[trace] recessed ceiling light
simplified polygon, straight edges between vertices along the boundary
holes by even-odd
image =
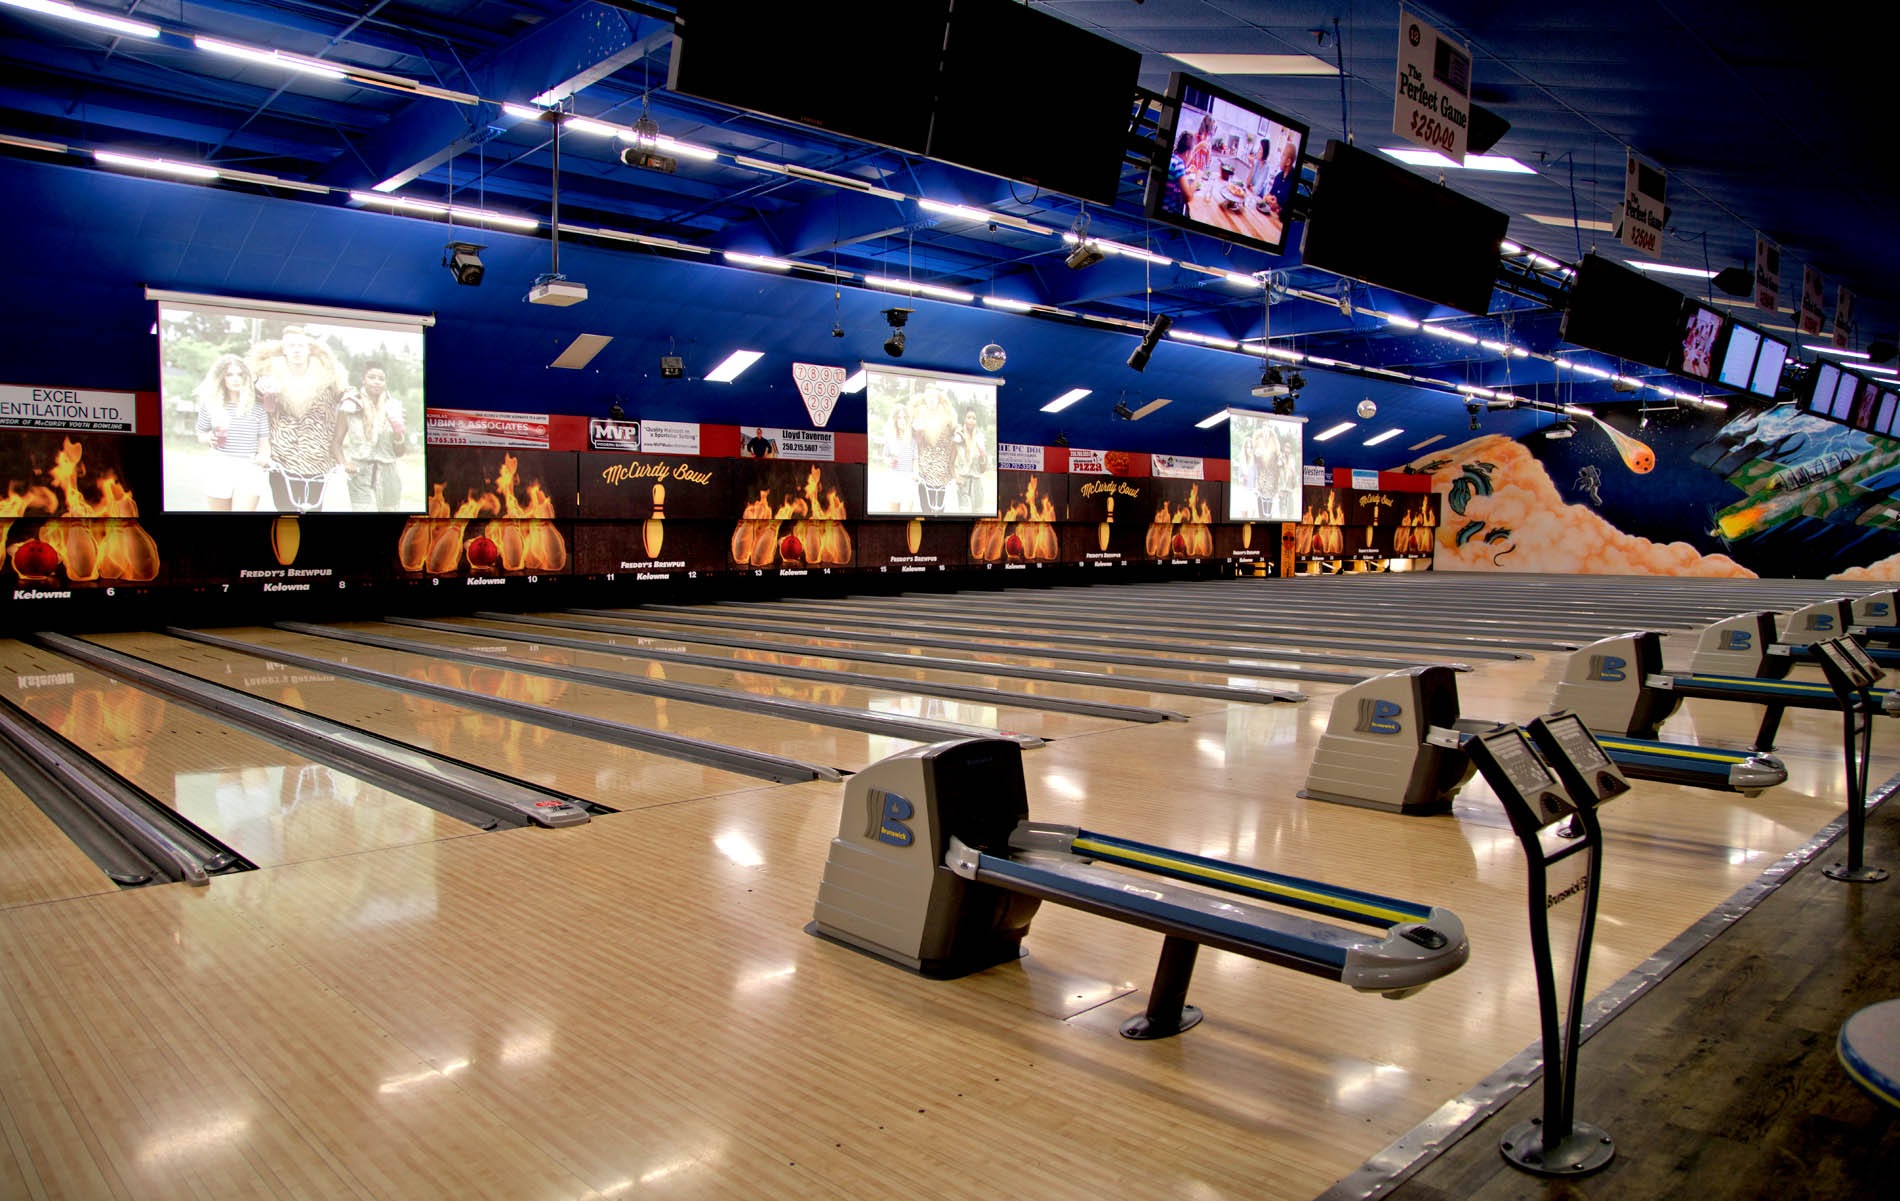
[[[1300,54],[1173,53],[1167,55],[1197,70],[1216,75],[1285,75],[1330,76],[1339,74],[1336,66],[1312,55]]]
[[[1353,422],[1342,422],[1312,437],[1313,442],[1323,442],[1355,428],[1357,423]]]
[[[1403,433],[1402,428],[1395,427],[1387,430],[1363,442],[1363,446],[1374,446],[1396,437]]]
[[[1412,445],[1408,449],[1412,451],[1417,451],[1423,449],[1443,440],[1446,435],[1440,434],[1436,434],[1418,443]]]
[[[762,357],[762,352],[747,350],[738,350],[733,352],[703,378],[708,382],[730,382]]]
[[[1425,166],[1454,170],[1468,170],[1535,175],[1538,171],[1509,156],[1468,154],[1462,164],[1437,151],[1407,148],[1380,148],[1380,153],[1415,166]]]
[[[847,394],[854,394],[864,388],[866,384],[866,377],[864,369],[860,369],[845,380],[840,387],[841,392]]]
[[[1196,423],[1196,429],[1209,429],[1228,421],[1230,417],[1230,410],[1221,410],[1207,417]]]
[[[1577,219],[1567,216],[1528,213],[1523,215],[1527,220],[1544,225],[1565,228],[1580,228],[1604,233],[1614,232],[1615,228],[1614,224],[1608,221],[1592,219]]]
[[[1089,395],[1092,390],[1083,388],[1074,388],[1063,394],[1042,407],[1041,411],[1049,413],[1056,413],[1064,410]]]

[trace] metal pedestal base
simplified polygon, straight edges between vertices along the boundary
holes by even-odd
[[[1546,1151],[1542,1118],[1533,1118],[1510,1129],[1499,1144],[1503,1156],[1516,1167],[1535,1174],[1554,1177],[1575,1177],[1589,1174],[1606,1166],[1615,1154],[1614,1142],[1602,1129],[1580,1121],[1573,1122],[1571,1135],[1552,1150]]]
[[[1859,883],[1883,881],[1888,878],[1889,872],[1883,868],[1868,866],[1853,868],[1845,864],[1832,864],[1823,868],[1823,874],[1830,878],[1838,881]]]
[[[1139,1015],[1128,1020],[1120,1028],[1121,1035],[1131,1039],[1148,1040],[1169,1037],[1185,1031],[1200,1023],[1204,1014],[1198,1007],[1191,1005],[1182,1005],[1177,1021],[1156,1020],[1147,1014]]]

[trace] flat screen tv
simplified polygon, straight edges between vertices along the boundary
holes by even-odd
[[[1016,0],[955,0],[950,12],[926,152],[930,157],[1105,205],[1116,204],[1129,142],[1141,64],[1141,53]],[[865,89],[880,94],[891,73],[884,54],[858,58],[833,58],[840,74],[857,76]],[[829,37],[837,23],[828,4],[822,20],[813,20],[814,10],[795,5],[746,7],[744,21],[759,7],[784,7]],[[879,8],[886,14],[907,8],[908,1]]]
[[[1571,344],[1649,366],[1667,369],[1681,346],[1684,296],[1673,288],[1603,256],[1589,255],[1579,262],[1566,305],[1562,338]]]
[[[1160,148],[1147,182],[1146,211],[1149,218],[1280,254],[1290,222],[1287,210],[1299,182],[1308,127],[1270,109],[1190,75],[1175,72],[1170,80],[1157,133]]]
[[[1747,390],[1751,381],[1762,336],[1752,328],[1736,323],[1731,323],[1717,374],[1717,382],[1737,390]]]
[[[1672,356],[1671,369],[1691,378],[1707,381],[1713,377],[1716,363],[1715,356],[1725,321],[1725,315],[1710,306],[1691,300],[1682,306],[1682,318],[1678,345]]]
[[[1847,422],[1856,429],[1869,432],[1873,431],[1880,389],[1874,381],[1866,379],[1856,379],[1852,409]]]
[[[1303,418],[1234,409],[1229,411],[1230,469],[1228,521],[1299,522],[1303,479]]]
[[[994,516],[997,510],[997,390],[1001,379],[865,364],[867,416],[867,491],[865,511],[869,516]]]
[[[162,410],[170,416],[159,434],[163,508],[166,512],[413,513],[425,512],[424,329],[434,318],[148,290],[157,303]]]
[[[1772,398],[1778,391],[1790,348],[1788,342],[1763,334],[1749,385],[1749,391],[1758,395]]]
[[[1808,377],[1808,398],[1805,406],[1809,411],[1831,417],[1834,393],[1839,384],[1840,373],[1837,366],[1831,363],[1818,363]]]
[[[1860,381],[1858,377],[1842,370],[1839,374],[1832,403],[1830,407],[1830,415],[1839,420],[1844,422],[1849,420]]]
[[[1896,405],[1896,394],[1890,391],[1882,391],[1880,398],[1872,432],[1885,436],[1892,436]]]

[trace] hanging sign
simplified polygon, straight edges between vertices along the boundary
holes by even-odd
[[[1798,325],[1800,332],[1806,334],[1819,334],[1824,330],[1825,316],[1823,301],[1824,278],[1813,266],[1804,266],[1803,288]]]
[[[1665,223],[1666,173],[1661,167],[1640,158],[1631,151],[1627,159],[1625,201],[1620,224],[1620,239],[1623,245],[1653,256],[1661,256],[1660,239]]]
[[[1466,153],[1470,108],[1471,56],[1468,45],[1447,38],[1415,16],[1401,8],[1393,124],[1394,132],[1420,145],[1436,150],[1462,166]]]
[[[1843,349],[1848,348],[1853,322],[1854,294],[1844,286],[1837,289],[1837,303],[1831,342],[1835,348]]]
[[[1758,231],[1756,235],[1756,249],[1754,273],[1754,301],[1757,308],[1770,313],[1778,311],[1780,279],[1780,247]]]
[[[1151,473],[1157,477],[1196,480],[1204,480],[1204,462],[1203,458],[1174,455],[1156,454],[1151,457]]]

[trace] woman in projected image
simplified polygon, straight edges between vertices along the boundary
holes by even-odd
[[[197,404],[196,433],[199,440],[212,448],[205,479],[206,507],[213,511],[255,511],[265,486],[264,466],[269,462],[270,417],[254,397],[252,372],[237,354],[221,354],[195,390]]]
[[[379,361],[364,364],[361,388],[353,396],[355,411],[345,411],[342,452],[351,506],[357,511],[394,511],[400,507],[402,487],[397,465],[406,447],[406,430],[402,404],[387,394],[387,368]]]
[[[1279,440],[1268,426],[1263,425],[1254,432],[1250,440],[1250,457],[1253,462],[1253,483],[1257,513],[1260,518],[1270,520],[1279,518],[1278,499],[1284,476]]]
[[[922,510],[928,513],[938,513],[944,510],[947,490],[953,479],[958,429],[958,417],[955,407],[939,387],[927,387],[912,413],[912,424],[916,440],[916,466],[918,499]]]
[[[880,438],[880,456],[895,482],[883,499],[888,512],[904,511],[913,488],[916,451],[916,445],[908,407],[900,402],[893,406]]]
[[[1179,135],[1170,160],[1166,185],[1161,200],[1162,210],[1184,216],[1195,193],[1197,176],[1188,164],[1194,145],[1193,134],[1184,132]]]
[[[333,353],[304,326],[287,326],[278,339],[254,345],[248,357],[259,399],[271,416],[270,459],[270,488],[277,510],[286,512],[351,511],[343,464],[344,412],[353,407],[344,373]]]
[[[976,409],[972,407],[964,409],[962,425],[956,436],[955,471],[957,482],[957,509],[962,512],[988,512],[989,506],[984,505],[982,492],[985,475],[991,471],[993,464],[981,430]]]

